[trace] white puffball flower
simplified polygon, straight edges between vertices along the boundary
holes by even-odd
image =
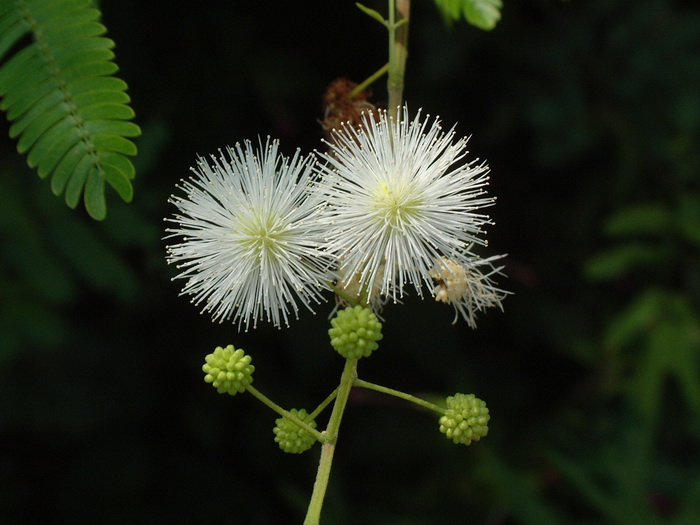
[[[503,267],[495,268],[491,262],[501,259],[503,255],[494,256],[486,259],[474,255],[470,257],[460,257],[461,261],[443,257],[436,261],[430,273],[436,284],[433,291],[436,301],[452,305],[455,310],[454,325],[457,321],[460,314],[471,328],[476,328],[476,313],[490,307],[497,306],[502,310],[501,302],[509,293],[498,288],[491,277],[496,274],[500,274]]]
[[[168,262],[176,264],[182,271],[176,278],[187,279],[182,294],[192,295],[192,303],[204,305],[203,311],[212,313],[214,321],[228,320],[256,328],[258,320],[266,320],[278,327],[283,323],[287,326],[291,312],[297,317],[300,305],[312,311],[311,304],[320,302],[322,290],[329,288],[330,277],[325,273],[328,265],[319,249],[326,228],[316,220],[324,204],[320,192],[314,191],[313,158],[301,156],[298,150],[291,159],[278,154],[279,141],[268,141],[254,150],[250,141],[227,148],[228,158],[211,156],[210,161],[199,156],[193,177],[178,186],[187,196],[172,196],[170,200],[180,212],[166,220],[175,226],[167,229],[168,238],[177,237],[182,241],[168,246]]]
[[[371,113],[364,113],[359,131],[347,125],[336,133],[327,153],[319,155],[324,162],[319,167],[328,204],[323,217],[329,228],[325,249],[343,264],[338,273],[357,276],[363,290],[379,289],[381,294],[396,302],[404,295],[406,285],[411,284],[422,298],[424,284],[433,295],[431,269],[440,257],[456,254],[458,258],[474,243],[487,244],[480,236],[490,219],[478,210],[493,204],[494,199],[486,195],[485,187],[488,182],[488,167],[477,160],[465,163],[467,138],[455,139],[454,128],[447,132],[442,131],[439,120],[422,119],[420,110],[413,120],[409,119],[408,109],[404,107],[399,120],[391,119],[384,110],[378,117]]]

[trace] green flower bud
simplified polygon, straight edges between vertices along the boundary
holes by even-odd
[[[252,358],[241,349],[236,350],[233,345],[229,345],[225,348],[217,347],[212,354],[207,355],[205,359],[206,363],[201,367],[205,374],[205,382],[210,383],[216,388],[219,393],[228,393],[231,395],[245,391],[247,386],[251,384],[253,379],[252,375],[255,370],[254,366],[250,364]]]
[[[300,427],[294,422],[284,417],[276,419],[276,425],[273,430],[275,437],[275,441],[284,452],[299,454],[308,450],[316,443],[316,438]],[[314,429],[316,428],[316,422],[308,418],[307,412],[303,409],[297,410],[292,408],[289,412],[294,415]]]
[[[462,443],[468,446],[473,442],[478,441],[488,433],[488,422],[490,418],[489,411],[484,401],[472,395],[458,393],[453,396],[447,397],[447,409],[445,414],[439,419],[440,431],[456,444]]]
[[[381,331],[382,326],[375,314],[368,308],[357,305],[338,312],[331,322],[332,328],[328,330],[331,344],[341,356],[351,359],[358,359],[362,357],[367,357],[378,348],[377,342],[383,338]]]

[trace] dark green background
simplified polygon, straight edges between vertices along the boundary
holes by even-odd
[[[344,419],[324,514],[327,524],[698,524],[700,493],[698,350],[700,346],[700,151],[700,5],[691,0],[506,1],[502,22],[489,34],[461,22],[447,28],[430,0],[413,0],[405,96],[412,110],[422,109],[470,138],[471,155],[488,160],[492,173],[490,191],[497,196],[487,254],[508,253],[503,287],[515,293],[498,309],[480,315],[478,330],[451,324],[452,309],[413,298],[385,310],[385,338],[379,350],[359,368],[361,378],[437,400],[458,391],[486,399],[492,415],[489,437],[468,448],[451,444],[439,433],[435,416],[369,391],[354,391]],[[386,32],[348,1],[270,2],[206,1],[194,3],[102,0],[101,8],[144,135],[139,138],[134,202],[128,206],[111,197],[107,221],[95,224],[82,210],[70,211],[17,155],[4,123],[0,149],[0,523],[210,523],[255,524],[301,523],[311,489],[319,447],[301,456],[284,455],[273,441],[274,414],[248,396],[221,396],[202,381],[202,358],[217,345],[235,344],[254,356],[256,386],[283,406],[311,409],[335,387],[343,362],[327,344],[327,307],[281,331],[267,327],[240,335],[230,324],[213,324],[183,297],[165,262],[164,218],[174,211],[166,201],[197,156],[257,135],[280,138],[284,152],[320,148],[321,97],[326,86],[339,75],[360,81],[386,62]],[[379,102],[386,97],[382,84],[374,88]],[[384,2],[366,2],[384,13]]]

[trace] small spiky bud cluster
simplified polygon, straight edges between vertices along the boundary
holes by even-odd
[[[224,348],[218,346],[213,353],[207,355],[205,359],[206,363],[201,367],[205,374],[205,382],[210,383],[216,388],[219,393],[227,393],[231,395],[245,391],[247,386],[251,384],[253,379],[252,375],[256,368],[251,363],[251,357],[245,354],[242,349],[235,349],[233,345],[229,345]]]
[[[462,443],[468,446],[473,442],[478,441],[488,433],[488,422],[490,418],[489,411],[484,401],[471,394],[464,394],[458,393],[453,396],[446,397],[447,409],[445,414],[439,419],[440,431],[456,444]]]
[[[362,357],[367,357],[378,348],[377,342],[383,338],[381,331],[382,326],[375,314],[368,308],[358,305],[339,311],[331,321],[332,328],[328,330],[331,344],[340,355],[349,359],[358,359]]]
[[[273,430],[275,436],[275,440],[283,452],[299,454],[308,450],[316,443],[316,438],[287,418],[283,417],[276,419],[276,425]],[[289,412],[313,428],[316,429],[316,423],[313,419],[308,419],[308,414],[305,409],[291,409]]]

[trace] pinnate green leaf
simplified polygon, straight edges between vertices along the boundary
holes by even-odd
[[[97,220],[106,217],[105,183],[109,184],[123,200],[130,201],[134,195],[131,180],[134,176],[134,168],[127,156],[135,155],[137,150],[130,138],[140,135],[141,129],[131,121],[135,112],[128,106],[127,84],[112,75],[119,69],[112,61],[114,42],[103,36],[107,29],[99,21],[101,15],[90,0],[23,0],[19,2],[1,2],[0,10],[0,109],[5,110],[11,123],[10,136],[18,139],[18,151],[27,155],[27,162],[42,178],[51,177],[51,190],[57,195],[64,192],[67,205],[73,208],[83,199],[88,213]]]

